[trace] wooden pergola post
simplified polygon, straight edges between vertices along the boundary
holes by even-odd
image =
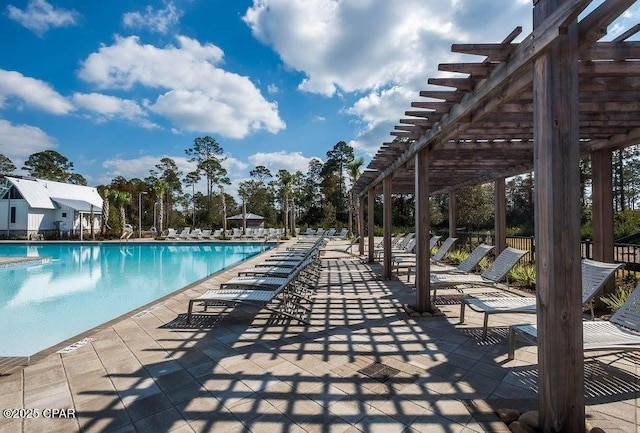
[[[494,216],[495,242],[495,246],[494,251],[496,256],[506,249],[506,195],[505,178],[500,178],[495,180]]]
[[[424,312],[431,311],[430,292],[430,280],[429,276],[430,268],[430,254],[429,243],[430,223],[429,200],[429,184],[428,149],[424,148],[415,155],[415,217],[416,239],[415,251],[416,253],[416,309],[420,312]]]
[[[535,187],[536,268],[537,272],[538,380],[540,427],[543,432],[585,432],[584,371],[582,324],[580,246],[579,128],[578,79],[578,32],[577,17],[563,24],[563,31],[535,61],[533,71],[534,151]],[[567,0],[534,0],[533,22],[534,31]]]
[[[457,237],[457,209],[456,194],[455,190],[451,190],[453,191],[449,191],[448,198],[448,209],[449,231],[449,237]]]
[[[593,242],[593,259],[605,262],[613,263],[614,259],[613,194],[612,171],[612,152],[609,150],[599,150],[591,153],[592,177],[592,220]],[[615,292],[615,279],[611,279],[603,288],[603,295]]]
[[[374,216],[375,196],[375,192],[373,188],[368,191],[368,198],[367,202],[368,210],[368,222],[367,226],[368,228],[368,262],[373,264],[374,260],[375,245],[374,234]]]
[[[383,255],[384,253],[383,262],[383,278],[388,279],[392,277],[391,250],[392,222],[392,205],[391,200],[392,180],[391,175],[383,179]]]
[[[358,244],[358,251],[360,256],[364,255],[365,222],[364,217],[364,201],[361,197],[359,201],[358,214],[359,228],[358,237],[359,235]]]

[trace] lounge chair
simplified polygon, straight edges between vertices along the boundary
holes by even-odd
[[[436,253],[431,258],[431,263],[438,263],[442,261],[447,253],[448,253],[457,240],[457,238],[448,237],[442,244]],[[392,259],[396,266],[396,273],[398,273],[401,267],[407,267],[408,269],[407,273],[408,273],[407,281],[409,281],[410,269],[415,269],[415,258],[407,258],[400,256],[393,256]],[[429,247],[430,249],[434,247],[436,242],[440,239],[439,235],[438,237],[432,237]]]
[[[346,239],[348,232],[347,228],[342,228],[340,232],[336,235],[334,236],[335,238]]]
[[[460,323],[464,323],[465,317],[465,307],[468,305],[473,311],[484,313],[483,336],[484,341],[486,338],[489,314],[518,313],[537,314],[536,298],[530,297],[492,297],[484,296],[482,297],[465,297],[461,303],[460,318]],[[591,313],[593,319],[593,309],[590,304],[594,297],[608,280],[614,276],[616,271],[624,265],[622,264],[606,263],[583,258],[581,267],[582,283],[582,305],[591,307]]]
[[[319,237],[324,235],[324,228],[321,227],[316,230],[315,236],[319,236]]]
[[[640,284],[638,284],[621,307],[614,313],[608,321],[595,320],[582,322],[584,351],[640,351]],[[537,328],[536,324],[511,325],[509,332],[509,340],[508,359],[514,360],[516,337],[519,336],[536,345],[537,335]]]
[[[211,239],[211,235],[212,231],[211,229],[205,229],[201,231],[201,234],[200,238],[203,239]]]
[[[196,239],[198,240],[202,238],[202,230],[198,228],[190,232],[188,238],[192,239]]]
[[[397,244],[396,242],[395,245],[392,239],[392,254],[394,250],[404,250],[407,246],[408,243],[412,241],[415,236],[415,233],[410,233],[405,236],[397,240]],[[380,258],[384,252],[384,248],[380,248],[376,247],[374,251],[375,258]]]
[[[247,304],[265,308],[281,315],[295,319],[303,323],[309,323],[302,317],[310,312],[309,308],[300,304],[300,300],[311,301],[303,292],[314,285],[313,280],[306,274],[311,274],[310,268],[315,264],[312,258],[294,268],[289,268],[286,277],[276,277],[268,275],[238,276],[221,285],[219,290],[209,290],[202,295],[189,301],[187,317],[187,323],[190,323],[194,304],[203,304],[205,313],[209,305],[223,304],[228,305]],[[277,299],[281,300],[279,304],[272,307],[272,302]]]
[[[336,229],[334,228],[330,228],[327,232],[325,236],[329,238],[333,238],[336,232]]]
[[[190,227],[185,227],[180,233],[178,236],[178,239],[183,240],[189,239],[190,237]]]
[[[215,229],[211,235],[211,238],[214,239],[220,239],[222,236],[222,229]]]
[[[473,274],[456,274],[434,273],[430,273],[430,285],[433,291],[433,297],[435,298],[439,288],[456,288],[461,293],[465,293],[459,286],[463,285],[484,286],[494,286],[502,280],[515,265],[528,251],[509,247],[504,250],[486,270],[481,275]]]
[[[480,244],[473,250],[469,256],[458,265],[454,266],[435,264],[430,267],[430,273],[440,273],[463,274],[467,274],[473,271],[473,270],[478,264],[495,246],[484,244]],[[411,272],[415,272],[415,267],[411,267],[409,270],[409,277]]]
[[[237,289],[225,289],[209,290],[200,296],[189,300],[187,319],[187,323],[191,322],[194,304],[198,303],[203,305],[205,314],[209,305],[225,304],[228,305],[247,304],[268,309],[279,314],[287,316],[306,323],[300,316],[293,315],[290,307],[281,308],[280,306],[273,307],[269,305],[282,293],[285,292],[294,279],[293,274],[288,278],[280,279],[284,283],[270,289],[257,289],[254,287],[249,288],[245,285]]]
[[[165,239],[177,239],[178,235],[176,229],[170,228],[167,229],[167,234],[165,235]]]

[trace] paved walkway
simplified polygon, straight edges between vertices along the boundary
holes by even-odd
[[[49,354],[23,370],[0,378],[0,408],[38,409],[39,418],[24,420],[0,419],[0,432],[90,431],[95,432],[299,432],[385,432],[462,432],[507,431],[492,411],[499,407],[533,408],[536,403],[536,348],[520,348],[515,361],[506,360],[506,325],[529,320],[534,316],[505,315],[491,318],[489,340],[480,340],[482,315],[467,311],[467,324],[458,325],[459,305],[441,306],[446,317],[410,318],[401,305],[415,301],[410,287],[398,280],[381,281],[379,265],[367,265],[345,254],[327,250],[322,261],[322,270],[307,326],[273,317],[269,312],[242,309],[226,310],[215,316],[197,315],[194,325],[185,324],[187,300],[232,277],[238,270],[233,268],[123,320],[119,320],[87,335],[95,340],[71,352]],[[588,422],[609,432],[638,432],[639,360],[633,355],[589,358],[586,363]],[[43,409],[74,409],[76,417],[47,419],[43,416]],[[331,240],[327,249],[341,249],[347,244]],[[245,267],[262,259],[255,258],[238,266]]]

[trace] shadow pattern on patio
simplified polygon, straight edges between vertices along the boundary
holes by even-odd
[[[408,286],[398,280],[380,281],[377,265],[363,265],[359,260],[325,257],[307,326],[256,309],[222,309],[220,316],[197,317],[193,324],[185,327],[184,314],[188,299],[207,288],[193,288],[176,295],[159,308],[143,316],[124,320],[98,333],[96,341],[72,353],[50,357],[1,382],[2,387],[15,387],[13,392],[0,395],[4,408],[19,405],[17,398],[24,399],[24,407],[75,407],[78,417],[73,420],[3,420],[0,428],[46,431],[141,431],[172,432],[205,431],[244,432],[462,432],[467,433],[498,430],[505,427],[494,413],[492,402],[535,398],[535,366],[521,360],[507,362],[504,328],[494,329],[487,343],[480,339],[480,316],[463,328],[454,326],[459,306],[442,307],[447,317],[409,318],[401,305],[412,302],[414,295]],[[597,360],[588,363],[590,404],[605,405],[587,408],[593,420],[607,423],[607,432],[626,431],[632,426],[627,414],[619,413],[635,403],[639,389],[637,376]],[[362,370],[377,364],[396,374],[388,374],[382,379]]]

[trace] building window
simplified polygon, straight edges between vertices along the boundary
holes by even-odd
[[[67,217],[67,213],[65,212],[62,213],[62,218],[66,218]]]
[[[12,205],[10,212],[10,221],[11,223],[15,223],[16,221],[16,207],[13,207]]]

